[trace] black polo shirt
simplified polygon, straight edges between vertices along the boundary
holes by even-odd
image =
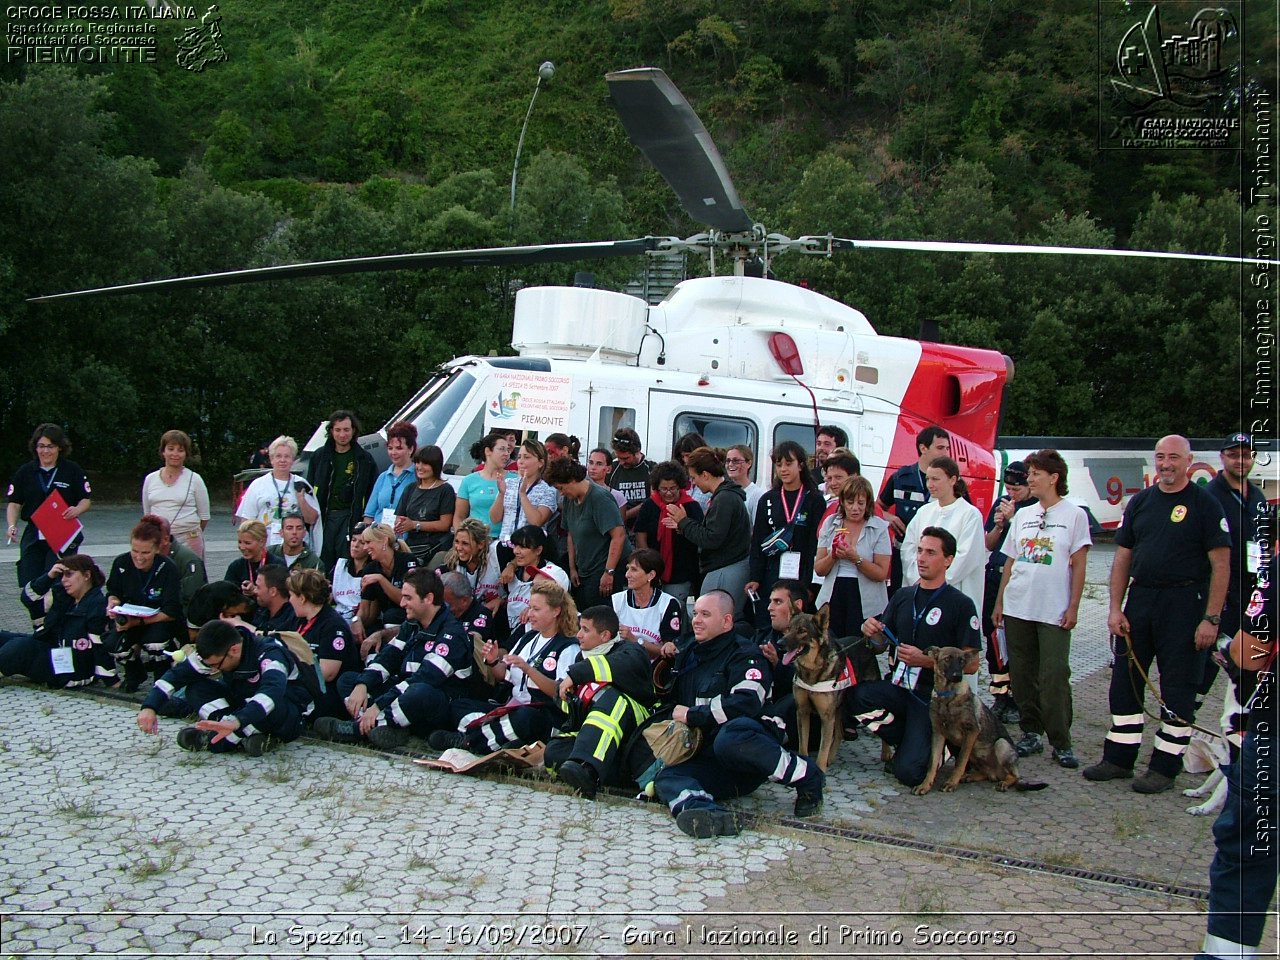
[[[918,648],[923,652],[932,646],[980,649],[981,632],[978,614],[972,600],[953,585],[946,584],[931,591],[918,585],[901,589],[894,594],[879,620],[890,628],[898,641]],[[934,684],[932,668],[918,668],[918,674],[911,688],[922,699],[927,700],[932,694]],[[898,666],[895,655],[890,655],[891,676],[895,675]]]
[[[1228,524],[1218,501],[1197,484],[1189,482],[1177,493],[1165,493],[1157,486],[1148,487],[1132,497],[1125,510],[1115,537],[1115,545],[1133,550],[1130,575],[1136,585],[1168,585],[1183,582],[1207,585],[1212,567],[1207,553],[1212,549],[1232,546]]]

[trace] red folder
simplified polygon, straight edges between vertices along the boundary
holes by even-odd
[[[63,515],[69,506],[58,490],[54,489],[31,515],[31,519],[43,537],[58,554],[63,553],[84,530],[78,519],[66,520]]]

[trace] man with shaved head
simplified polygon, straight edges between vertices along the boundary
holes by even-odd
[[[1109,631],[1118,638],[1109,693],[1112,720],[1100,762],[1082,771],[1087,780],[1098,781],[1132,778],[1142,739],[1146,673],[1154,660],[1159,667],[1161,722],[1147,773],[1132,782],[1134,791],[1150,795],[1171,789],[1181,766],[1195,712],[1197,688],[1218,632],[1229,581],[1230,538],[1227,521],[1216,498],[1188,479],[1192,458],[1188,440],[1173,434],[1160,439],[1155,448],[1156,484],[1134,495],[1126,507],[1115,539],[1116,549],[1110,579]]]
[[[654,782],[655,794],[670,807],[679,828],[691,837],[700,838],[737,834],[740,828],[733,814],[719,804],[725,799],[748,795],[768,779],[796,788],[795,816],[811,816],[821,810],[824,775],[815,762],[783,749],[786,725],[765,706],[771,683],[771,668],[757,643],[734,632],[734,597],[715,589],[697,598],[692,619],[693,638],[664,645],[664,655],[674,656],[673,719],[701,732],[702,742],[694,757],[659,771]],[[667,723],[665,714],[657,723]]]

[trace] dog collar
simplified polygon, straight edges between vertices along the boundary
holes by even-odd
[[[933,696],[937,698],[949,698],[955,696],[957,692],[957,689],[953,689],[946,691],[941,691],[934,689]]]

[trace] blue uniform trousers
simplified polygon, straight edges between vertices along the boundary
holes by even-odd
[[[428,683],[415,683],[409,685],[384,715],[389,724],[408,729],[420,736],[425,736],[436,730],[450,727],[452,720],[449,697],[443,690]]]
[[[1195,649],[1194,635],[1205,608],[1205,595],[1198,587],[1148,587],[1132,585],[1124,611],[1129,623],[1134,655],[1148,675],[1153,659],[1158,665],[1161,698],[1177,720],[1163,710],[1149,769],[1172,778],[1182,770],[1182,758],[1190,739],[1190,723],[1195,719],[1196,693],[1204,673],[1204,664],[1209,652]],[[1125,641],[1121,637],[1117,642],[1109,693],[1112,724],[1104,741],[1103,760],[1128,770],[1134,767],[1139,754],[1144,724],[1143,704],[1147,691],[1146,684],[1130,659]]]
[[[1228,794],[1222,811],[1213,828],[1217,851],[1210,867],[1210,896],[1206,938],[1199,958],[1252,956],[1240,947],[1260,945],[1268,910],[1276,890],[1278,868],[1276,811],[1280,795],[1277,788],[1277,741],[1272,718],[1270,732],[1260,737],[1252,732],[1247,735],[1237,761],[1227,770]]]
[[[895,748],[892,771],[901,784],[911,787],[919,785],[928,773],[932,752],[932,728],[928,703],[914,693],[887,680],[855,685],[849,692],[853,715],[871,731]]]
[[[285,742],[296,740],[303,732],[303,719],[300,708],[290,699],[283,697],[274,702],[274,706],[261,723],[246,725],[208,748],[213,752],[229,752],[237,749],[245,738],[255,733],[266,734]],[[201,719],[218,720],[244,706],[244,701],[233,695],[230,689],[220,681],[202,677],[184,688],[183,697]]]
[[[711,745],[686,762],[663,768],[654,780],[658,798],[668,805],[673,815],[685,809],[719,809],[721,801],[750,794],[768,779],[794,786],[804,781],[809,774],[811,761],[783,749],[780,740],[782,732],[775,724],[747,717],[737,717],[723,726]]]
[[[467,726],[479,717],[497,709],[500,705],[489,701],[460,698],[449,704],[450,726],[464,733],[463,748],[473,753],[488,753],[509,747],[526,745],[539,741],[547,741],[552,735],[554,722],[562,715],[552,704],[521,706],[512,711],[474,727]]]

